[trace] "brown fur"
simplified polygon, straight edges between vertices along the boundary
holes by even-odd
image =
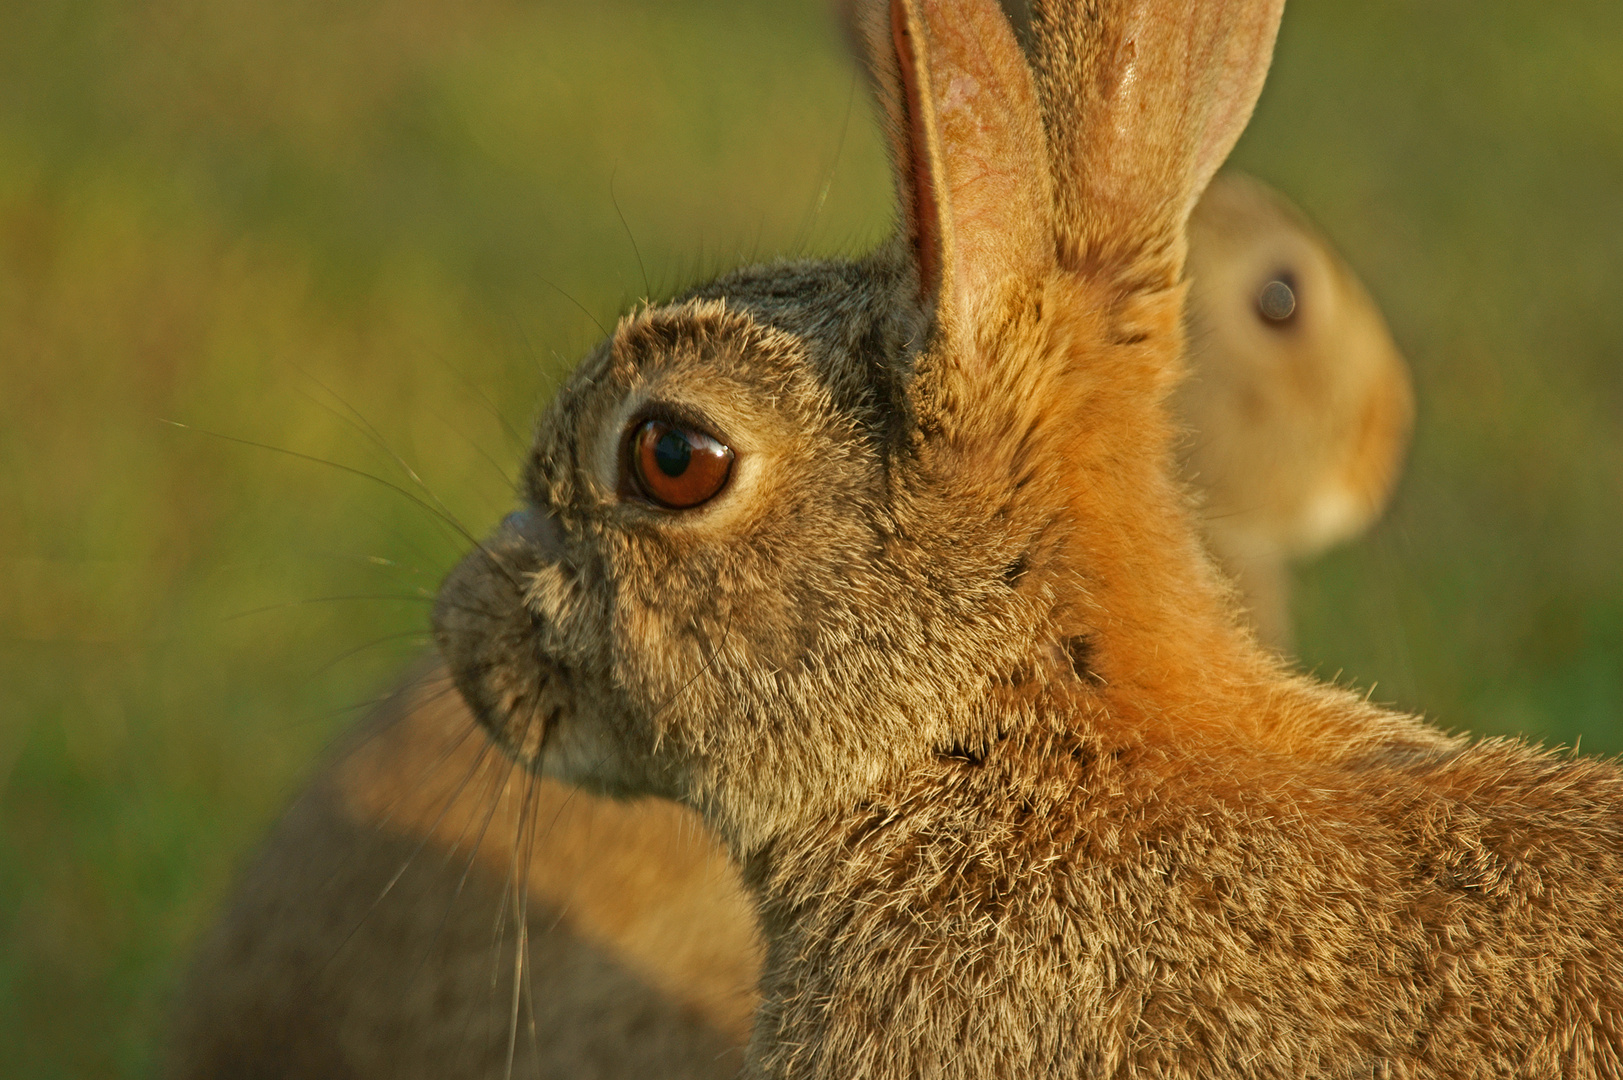
[[[612,801],[544,779],[529,793],[533,832],[520,855],[513,778],[481,755],[485,740],[439,668],[411,674],[396,698],[353,737],[278,829],[194,964],[178,1008],[171,1076],[243,1076],[254,1061],[276,1075],[425,1076],[448,1071],[465,1076],[505,1075],[511,987],[494,929],[517,858],[528,890],[529,989],[545,1007],[532,1049],[526,1011],[514,1050],[514,1075],[733,1075],[750,1028],[761,955],[753,917],[737,872],[696,814],[666,800]],[[1336,448],[1301,447],[1300,439],[1343,431],[1350,395],[1279,392],[1269,382],[1320,364],[1330,384],[1340,369],[1365,370],[1370,360],[1349,350],[1389,339],[1351,277],[1315,277],[1315,268],[1340,264],[1284,201],[1250,178],[1231,176],[1216,181],[1196,209],[1190,256],[1197,277],[1190,301],[1194,376],[1178,393],[1191,481],[1202,494],[1203,530],[1220,552],[1225,534],[1268,538],[1267,552],[1292,552],[1300,502],[1334,478]],[[1259,324],[1255,291],[1280,269],[1292,270],[1302,302],[1322,320],[1281,331]],[[1277,611],[1278,595],[1242,590],[1249,612]],[[1402,386],[1402,364],[1391,351],[1373,354]],[[1233,407],[1240,396],[1266,400],[1260,413]],[[481,828],[498,790],[507,797]],[[1235,471],[1261,470],[1262,485]],[[1257,501],[1240,505],[1231,491],[1245,492]]]
[[[1543,755],[1514,742],[1469,743],[1287,672],[1239,627],[1174,480],[1164,400],[1179,371],[1186,217],[1249,115],[1272,47],[1277,2],[1036,4],[1034,74],[990,3],[897,0],[861,20],[894,133],[905,224],[896,242],[863,263],[771,267],[735,274],[674,304],[630,316],[562,391],[541,428],[526,489],[530,505],[448,579],[436,616],[440,648],[481,723],[530,767],[610,792],[663,794],[695,807],[742,865],[766,944],[762,995],[745,1069],[750,1076],[1313,1075],[1619,1075],[1623,778],[1612,764]],[[669,514],[631,498],[618,472],[624,431],[649,408],[717,433],[739,453],[732,483],[701,509]]]
[[[801,265],[737,274],[676,305],[630,318],[556,405],[536,453],[532,512],[505,529],[452,580],[440,612],[444,648],[492,732],[525,761],[611,791],[668,793],[697,807],[743,862],[769,948],[752,1068],[763,1074],[1153,1072],[1187,1075],[1618,1075],[1618,775],[1613,765],[1541,755],[1511,742],[1467,743],[1284,673],[1231,624],[1224,590],[1201,559],[1167,463],[1170,432],[1159,410],[1178,345],[1176,212],[1147,196],[1181,175],[1198,189],[1206,153],[1161,163],[1143,190],[1108,182],[1035,282],[1030,205],[1011,198],[1006,139],[959,154],[999,112],[975,110],[978,93],[1022,109],[1011,53],[983,13],[935,34],[929,5],[892,38],[919,52],[902,88],[958,116],[908,128],[902,186],[911,206],[954,214],[860,265]],[[692,515],[666,516],[628,502],[613,479],[618,435],[640,402],[671,402],[725,433],[747,464],[723,499]],[[1046,108],[1068,86],[1120,87],[1088,41],[1066,52],[1086,77],[1037,81]],[[1178,36],[1154,26],[1129,37],[1153,74]],[[1246,78],[1176,82],[1200,95],[1255,83]],[[1186,115],[1155,130],[1210,143]],[[1172,65],[1230,53],[1198,42]]]

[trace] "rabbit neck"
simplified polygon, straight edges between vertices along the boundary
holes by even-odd
[[[1187,492],[1175,476],[1175,437],[1166,401],[1181,374],[1183,290],[1171,272],[1161,272],[1158,286],[1058,274],[1034,289],[1009,288],[988,332],[958,343],[956,360],[933,364],[958,369],[935,377],[939,393],[914,396],[922,430],[940,432],[923,445],[904,505],[908,533],[943,532],[953,545],[978,544],[1008,561],[1010,583],[1031,612],[1026,655],[1010,658],[1004,681],[1018,681],[1018,672],[1048,668],[1077,687],[1086,712],[1102,701],[1108,715],[1131,716],[1165,742],[1224,733],[1254,745],[1269,738],[1269,723],[1253,704],[1287,676],[1277,661],[1259,649],[1235,607],[1232,590],[1203,548]]]

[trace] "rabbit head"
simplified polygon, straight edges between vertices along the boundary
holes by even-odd
[[[1283,0],[1036,4],[1030,67],[994,0],[892,0],[855,9],[891,146],[902,220],[892,241],[859,262],[794,262],[739,271],[667,304],[631,313],[580,366],[543,417],[523,485],[526,504],[446,580],[435,614],[437,643],[477,716],[512,754],[541,771],[619,794],[658,792],[698,806],[736,848],[749,849],[810,814],[851,801],[922,760],[987,744],[1032,695],[1064,694],[1076,709],[1129,709],[1150,725],[1178,714],[1177,695],[1257,659],[1202,551],[1172,469],[1173,434],[1163,408],[1182,368],[1185,229],[1192,207],[1245,125],[1266,71]]]
[[[1367,528],[1385,507],[1398,477],[1413,421],[1414,405],[1408,370],[1379,311],[1351,269],[1294,206],[1259,180],[1230,172],[1212,182],[1190,220],[1188,311],[1192,369],[1173,397],[1174,413],[1191,432],[1179,449],[1183,474],[1202,495],[1201,516],[1208,545],[1240,589],[1263,641],[1287,648],[1289,628],[1285,582],[1287,561],[1315,555]]]
[[[1282,196],[1250,177],[1229,173],[1211,185],[1192,220],[1190,334],[1205,355],[1221,357],[1221,362],[1202,363],[1177,393],[1177,411],[1199,435],[1186,450],[1186,468],[1208,481],[1208,506],[1214,518],[1231,520],[1229,548],[1264,547],[1290,557],[1312,555],[1359,532],[1379,512],[1395,483],[1413,419],[1413,398],[1406,367],[1376,306],[1353,274],[1311,225]]]

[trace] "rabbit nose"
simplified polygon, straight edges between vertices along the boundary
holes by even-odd
[[[556,519],[550,512],[531,507],[513,511],[504,518],[498,530],[499,534],[522,543],[546,561],[551,561],[561,550],[561,538]]]

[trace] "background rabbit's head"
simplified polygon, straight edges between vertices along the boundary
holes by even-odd
[[[1414,406],[1408,371],[1379,311],[1353,272],[1311,224],[1285,198],[1254,178],[1230,172],[1211,183],[1190,221],[1189,374],[1174,396],[1174,412],[1190,432],[1181,450],[1184,475],[1201,494],[1203,528],[1212,551],[1239,585],[1262,640],[1281,648],[1289,644],[1285,562],[1317,554],[1365,529],[1384,508],[1398,477],[1413,419]]]
[[[856,15],[892,140],[904,223],[894,241],[862,263],[790,264],[739,272],[670,305],[629,315],[563,388],[540,428],[521,511],[446,581],[436,615],[439,644],[473,708],[511,751],[548,771],[618,791],[660,791],[709,808],[732,839],[746,846],[931,754],[985,745],[1025,696],[1057,682],[1073,693],[1128,687],[1146,713],[1159,713],[1158,688],[1191,684],[1235,634],[1170,472],[1171,433],[1162,408],[1181,357],[1184,229],[1191,208],[1247,121],[1270,56],[1280,3],[1119,5],[1085,35],[1064,3],[1033,15],[1039,85],[996,4],[899,1],[865,6]]]

